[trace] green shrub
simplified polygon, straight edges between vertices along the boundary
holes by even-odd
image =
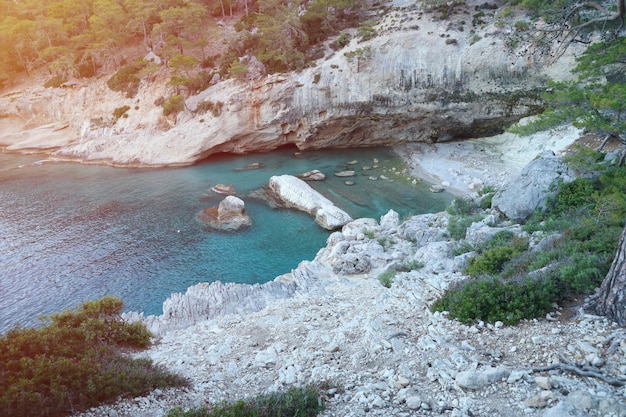
[[[475,214],[469,217],[461,216],[456,216],[450,217],[448,222],[447,229],[449,234],[452,239],[459,240],[464,239],[466,235],[466,231],[473,223],[481,220],[482,216],[478,214]]]
[[[334,41],[330,43],[330,47],[334,50],[338,50],[348,45],[350,41],[350,35],[344,32],[343,31]]]
[[[204,100],[199,102],[196,109],[196,113],[203,114],[210,111],[214,117],[218,117],[221,113],[224,103],[220,101],[215,102],[215,103],[209,100]]]
[[[155,365],[148,359],[133,359],[124,353],[130,349],[145,348],[150,342],[150,334],[142,323],[125,323],[120,317],[123,306],[121,300],[113,297],[106,297],[97,301],[85,303],[74,311],[70,310],[44,318],[40,328],[14,328],[0,338],[0,408],[6,416],[63,416],[114,400],[120,396],[142,396],[154,388],[186,385],[187,381]]]
[[[113,115],[116,120],[120,118],[121,117],[128,117],[127,112],[129,109],[130,111],[130,106],[126,105],[123,106],[119,107],[118,107],[113,111]]]
[[[455,197],[455,198],[446,210],[449,214],[459,216],[470,216],[481,210],[476,202],[472,199],[459,197]]]
[[[592,201],[594,190],[593,184],[590,180],[582,178],[578,178],[571,182],[560,184],[558,193],[551,202],[551,210],[552,214],[558,214],[570,212],[573,209],[580,207],[589,205]]]
[[[44,87],[47,88],[57,88],[61,86],[62,84],[66,82],[66,78],[60,75],[56,75],[51,78],[44,83]]]
[[[530,28],[530,23],[527,21],[521,20],[519,20],[514,23],[514,27],[516,31],[520,32],[524,32],[529,30]]]
[[[360,38],[360,40],[365,41],[370,40],[377,36],[376,30],[371,26],[376,23],[372,21],[364,21],[357,29],[357,33]]]
[[[473,277],[478,277],[484,275],[494,275],[501,271],[504,263],[510,260],[517,252],[511,247],[495,247],[485,251],[485,252],[469,260],[468,266],[464,269],[464,273]]]
[[[399,271],[408,272],[415,270],[417,270],[422,269],[425,265],[424,263],[416,260],[412,260],[402,265],[398,268]]]
[[[543,316],[552,309],[551,305],[557,297],[559,291],[551,280],[540,280],[536,281],[528,280],[518,283],[505,283],[493,278],[471,280],[459,286],[446,291],[443,297],[435,302],[430,309],[434,311],[448,311],[450,318],[466,323],[478,319],[490,322],[501,321],[506,324],[514,324],[523,318]]]
[[[589,293],[599,285],[608,271],[608,263],[606,257],[592,253],[581,253],[576,256],[569,259],[569,262],[561,267],[558,272],[558,279],[572,289],[578,292]]]
[[[147,66],[148,62],[143,60],[137,60],[135,63],[123,66],[107,81],[107,85],[111,90],[125,93],[127,98],[132,98],[137,94],[140,81],[139,72]]]
[[[164,116],[168,116],[172,114],[176,114],[184,109],[184,97],[181,95],[174,95],[162,102],[163,114]]]
[[[386,288],[390,288],[393,282],[393,280],[396,274],[396,272],[394,269],[390,269],[386,271],[379,275],[378,279],[381,284]]]
[[[232,403],[222,403],[209,410],[203,406],[186,411],[179,408],[171,409],[165,417],[296,417],[315,417],[324,410],[324,405],[320,397],[319,389],[313,385],[299,388],[294,387],[286,391],[257,396],[249,401],[240,400]]]
[[[523,227],[526,232],[543,231],[547,234],[558,233],[558,237],[540,251],[528,251],[527,239],[517,237],[511,232],[500,232],[482,248],[477,248],[479,254],[472,259],[464,272],[478,278],[449,291],[433,308],[441,310],[455,310],[452,316],[464,321],[479,318],[490,321],[510,319],[518,317],[532,318],[545,314],[545,301],[563,302],[574,296],[592,292],[602,281],[611,265],[626,218],[626,169],[605,163],[603,156],[595,151],[586,150],[567,158],[569,166],[585,176],[566,184],[554,184],[558,188],[555,196],[550,199],[545,210],[537,210]],[[452,216],[448,227],[451,234],[464,235],[468,217],[475,210],[469,201],[456,199],[448,209]],[[531,271],[541,279],[531,282],[523,281]],[[537,309],[528,308],[529,299],[540,302]],[[456,251],[468,251],[472,249],[467,245]],[[499,301],[509,303],[506,307],[499,305]],[[477,306],[471,307],[474,299]],[[487,291],[483,296],[479,291]]]

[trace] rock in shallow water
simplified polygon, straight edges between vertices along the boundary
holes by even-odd
[[[250,226],[252,222],[250,217],[245,212],[245,205],[243,201],[237,197],[233,196],[228,196],[216,207],[212,207],[204,210],[197,214],[197,219],[209,228],[224,231],[236,231]]]
[[[331,201],[324,197],[299,178],[289,175],[282,175],[280,176],[272,176],[269,181],[268,187],[273,196],[283,203],[287,207],[294,208],[308,213],[315,216],[315,221],[321,226],[328,230],[333,230],[342,227],[353,219],[348,214],[334,205]]]

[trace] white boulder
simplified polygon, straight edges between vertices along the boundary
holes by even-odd
[[[329,200],[316,191],[304,181],[292,175],[281,175],[279,176],[272,176],[269,181],[269,189],[275,197],[288,207],[293,208],[309,213],[315,217],[315,220],[319,225],[328,230],[334,230],[339,228],[353,220],[346,212],[338,208]]]

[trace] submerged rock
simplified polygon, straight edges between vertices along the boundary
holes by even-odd
[[[320,171],[316,169],[310,171],[308,171],[299,175],[298,178],[300,178],[306,181],[324,181],[326,178],[325,174],[324,174]]]
[[[225,231],[236,231],[246,227],[250,226],[252,222],[250,217],[245,212],[245,205],[243,201],[237,197],[228,195],[217,207],[211,207],[200,212],[197,216],[198,220],[210,228]]]
[[[235,187],[231,184],[227,185],[221,184],[217,184],[211,188],[212,191],[219,194],[225,194],[232,195],[236,194],[236,191]]]

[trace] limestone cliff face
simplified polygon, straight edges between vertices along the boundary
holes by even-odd
[[[329,53],[312,67],[297,73],[267,76],[254,81],[225,80],[186,100],[186,109],[173,119],[164,117],[155,101],[170,94],[163,71],[156,80],[143,84],[137,97],[129,99],[107,89],[105,79],[64,89],[46,89],[42,87],[8,93],[0,98],[0,146],[9,151],[50,151],[54,156],[87,162],[145,166],[190,164],[217,152],[240,153],[271,150],[286,144],[293,144],[302,149],[383,145],[412,141],[436,142],[487,135],[530,113],[536,104],[529,92],[542,86],[548,75],[558,78],[571,66],[571,55],[553,63],[544,62],[528,51],[510,49],[506,45],[508,34],[488,24],[473,35],[450,24],[419,13],[407,11],[400,27],[390,13],[378,27],[380,35],[366,43],[354,40],[342,50]],[[220,115],[195,112],[201,101],[222,102]],[[128,105],[127,117],[113,120],[113,110]]]

